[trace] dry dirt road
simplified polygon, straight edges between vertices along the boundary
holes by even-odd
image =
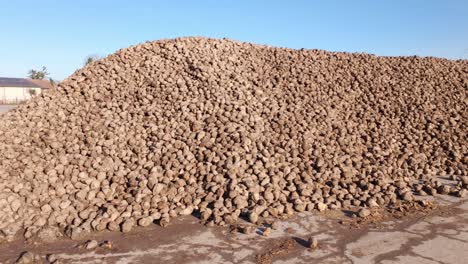
[[[166,229],[155,225],[147,228],[139,228],[128,234],[105,232],[88,236],[77,242],[64,238],[51,243],[42,244],[22,241],[0,244],[0,263],[14,263],[22,251],[30,251],[41,257],[45,264],[47,254],[52,254],[63,263],[207,263],[211,264],[222,263],[280,263],[284,264],[303,263],[423,263],[431,264],[442,263],[467,263],[468,255],[468,198],[460,199],[440,195],[437,199],[439,208],[423,213],[411,213],[400,219],[394,216],[384,221],[362,223],[359,227],[350,224],[356,220],[339,211],[323,213],[301,213],[288,220],[281,221],[278,228],[267,237],[262,235],[264,228],[258,228],[254,233],[247,235],[236,232],[230,232],[229,228],[201,226],[195,217],[190,216],[176,221]],[[110,241],[111,246],[99,247],[93,250],[86,250],[83,246],[88,239],[93,239],[99,242]],[[318,242],[318,247],[310,250],[308,242],[309,237],[314,237]]]

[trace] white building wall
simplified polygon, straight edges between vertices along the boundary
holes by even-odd
[[[12,104],[17,103],[28,100],[31,98],[31,94],[30,94],[29,90],[34,90],[36,91],[36,95],[38,95],[42,92],[41,88],[19,87],[0,87],[0,104]]]

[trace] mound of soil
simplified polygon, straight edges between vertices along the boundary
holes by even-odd
[[[356,206],[371,207],[384,206],[399,200],[413,201],[413,193],[424,194],[448,193],[463,195],[468,184],[467,119],[468,61],[410,57],[381,57],[365,54],[336,53],[317,50],[297,50],[263,46],[227,40],[200,38],[181,38],[146,43],[121,50],[78,71],[60,84],[57,90],[46,93],[0,117],[0,238],[11,239],[22,229],[26,238],[40,234],[62,232],[74,238],[88,232],[107,229],[128,232],[136,225],[146,226],[155,222],[164,226],[177,215],[197,214],[205,223],[222,225],[235,223],[241,215],[255,223],[259,217],[288,215],[298,211]],[[434,176],[449,176],[458,181],[457,186],[444,186],[434,180]]]

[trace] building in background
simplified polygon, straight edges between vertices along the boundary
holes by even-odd
[[[30,99],[34,96],[38,95],[47,90],[54,88],[50,81],[46,80],[41,80],[18,78],[8,78],[0,77],[0,104],[15,104],[23,102]]]

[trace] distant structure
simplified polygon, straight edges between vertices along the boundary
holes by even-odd
[[[47,90],[55,88],[48,80],[26,79],[22,78],[10,78],[0,77],[0,104],[17,104],[26,101],[30,99],[34,96],[38,95]]]

